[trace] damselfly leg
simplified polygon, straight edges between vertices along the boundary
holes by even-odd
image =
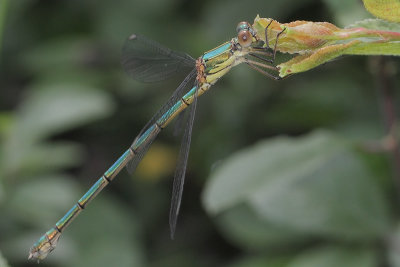
[[[249,57],[245,57],[245,63],[247,64],[252,68],[265,76],[275,80],[281,80],[282,78],[277,75],[272,74],[265,70],[267,69],[278,72],[280,70],[274,65],[276,54],[278,41],[281,35],[286,29],[285,27],[281,32],[280,31],[277,35],[275,39],[274,49],[272,50],[269,44],[268,37],[268,29],[273,21],[272,19],[265,29],[265,46],[255,46],[251,48],[252,50],[248,55],[258,60],[249,59]]]

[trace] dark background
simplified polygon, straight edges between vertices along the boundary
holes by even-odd
[[[175,240],[169,238],[168,216],[173,175],[180,141],[173,134],[173,125],[161,133],[134,175],[122,172],[63,234],[56,249],[40,266],[347,266],[399,266],[396,223],[398,216],[396,181],[400,174],[385,144],[391,148],[385,121],[398,113],[399,59],[395,58],[348,56],[278,82],[272,81],[243,65],[235,68],[199,99],[194,128],[182,205]],[[142,84],[129,78],[120,67],[120,51],[125,39],[132,33],[140,33],[173,49],[186,52],[195,57],[234,37],[237,23],[243,20],[252,22],[257,14],[284,22],[296,20],[328,21],[342,27],[371,16],[364,9],[361,1],[349,0],[260,0],[148,1],[126,0],[63,0],[1,0],[0,29],[0,266],[37,266],[35,262],[27,262],[29,248],[43,233],[49,229],[128,147],[140,130],[170,95],[184,76],[156,84]],[[290,170],[301,173],[299,161],[310,158],[306,151],[317,138],[335,139],[339,135],[351,160],[339,153],[338,161],[321,168],[305,188],[309,203],[285,187],[272,202],[276,216],[253,216],[262,212],[244,200],[224,208],[211,208],[220,205],[211,195],[236,194],[212,183],[219,180],[224,164],[262,145],[265,139],[268,146],[278,146],[270,156],[279,158],[277,171]],[[337,188],[328,201],[332,206],[322,206],[323,216],[314,207],[324,196],[315,184],[319,182],[325,188]],[[324,158],[326,147],[317,143],[312,153],[315,159]],[[297,217],[289,217],[295,213],[285,210],[287,196],[293,196]],[[314,224],[296,224],[298,218],[323,218]],[[264,164],[264,157],[247,158],[256,167]],[[293,146],[297,156],[286,161],[286,150]],[[287,147],[275,136],[290,136]],[[350,183],[355,189],[343,194],[339,193]],[[343,164],[357,161],[357,172],[351,167]],[[226,181],[230,189],[236,180],[234,176]],[[326,184],[324,178],[329,173],[333,179]],[[264,173],[267,180],[272,175],[268,168]],[[395,110],[384,112],[391,104]],[[336,170],[344,170],[341,176]]]

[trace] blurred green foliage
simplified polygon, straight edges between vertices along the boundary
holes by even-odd
[[[379,145],[385,135],[377,72],[378,61],[383,59],[394,87],[400,84],[398,58],[345,57],[300,75],[295,75],[280,82],[274,82],[243,66],[234,69],[199,100],[181,212],[175,240],[169,240],[168,216],[171,186],[178,142],[170,129],[160,135],[135,175],[131,177],[124,172],[79,216],[63,235],[57,248],[41,265],[46,266],[246,266],[289,267],[316,266],[400,266],[397,191],[395,177],[388,153],[366,150],[369,144]],[[290,0],[280,1],[242,0],[171,1],[100,0],[78,1],[22,0],[4,1],[0,3],[3,31],[0,61],[0,266],[32,266],[37,264],[26,260],[30,246],[57,221],[130,144],[141,128],[171,94],[182,78],[155,84],[141,84],[127,78],[119,64],[120,50],[126,37],[135,32],[143,34],[173,49],[185,51],[196,57],[234,36],[236,24],[243,20],[252,21],[257,14],[284,22],[296,20],[330,21],[341,27],[370,16],[358,0]],[[397,91],[391,99],[398,112],[399,100]]]

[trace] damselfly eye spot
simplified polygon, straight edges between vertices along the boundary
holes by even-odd
[[[251,26],[248,22],[243,21],[239,23],[238,24],[236,28],[237,33],[238,33],[243,30],[249,30]]]
[[[252,37],[251,33],[247,30],[243,30],[238,33],[238,40],[239,44],[243,47],[249,47],[251,45],[252,41]]]

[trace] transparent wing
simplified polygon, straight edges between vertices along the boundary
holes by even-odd
[[[175,172],[172,192],[170,213],[169,215],[170,231],[172,240],[174,236],[181,203],[186,170],[189,152],[190,148],[192,131],[196,108],[197,102],[197,95],[198,85],[196,85],[196,92],[192,103],[189,108],[187,121],[184,134],[182,140],[181,146],[178,159],[178,164]]]
[[[182,82],[175,91],[166,103],[165,103],[142,129],[132,144],[135,144],[136,140],[165,113],[187,92],[190,86],[192,86],[197,74],[196,68],[194,68],[186,78]],[[130,174],[132,174],[143,157],[145,155],[151,144],[155,140],[155,136],[150,138],[146,144],[144,144],[142,148],[138,151],[136,155],[127,165],[127,169]]]
[[[121,62],[125,72],[136,80],[143,82],[155,82],[167,79],[179,72],[189,72],[195,65],[195,60],[186,53],[174,51],[158,43],[138,34],[132,34],[126,41],[123,47]]]

